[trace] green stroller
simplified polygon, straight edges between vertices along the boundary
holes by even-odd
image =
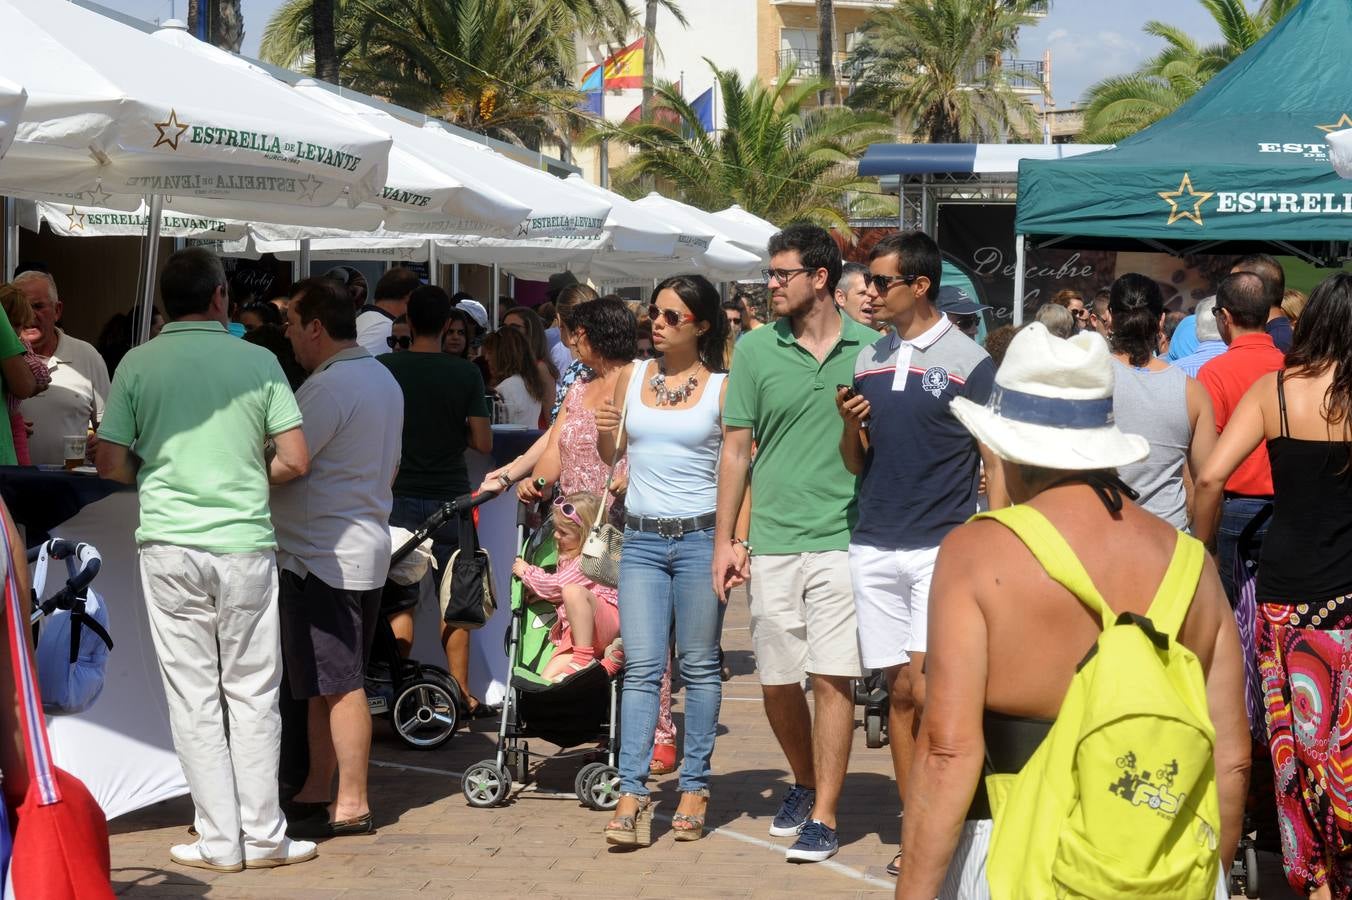
[[[511,588],[511,620],[506,637],[506,652],[511,663],[510,684],[501,709],[496,756],[470,765],[462,778],[462,791],[470,807],[491,808],[504,804],[516,784],[522,785],[520,792],[576,799],[593,810],[611,810],[618,804],[618,677],[612,679],[601,666],[591,666],[556,684],[539,676],[556,650],[548,635],[559,615],[554,604],[535,598],[515,576]],[[556,562],[552,522],[547,515],[541,525],[527,536],[533,508],[522,503],[518,510],[518,544],[522,558],[546,569]],[[544,789],[532,783],[531,759],[588,759],[577,772],[571,792]],[[560,747],[561,753],[533,755],[527,739],[536,738]]]

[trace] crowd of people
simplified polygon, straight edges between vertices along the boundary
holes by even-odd
[[[675,839],[705,835],[724,673],[719,639],[728,597],[744,585],[765,712],[792,778],[768,827],[792,862],[822,862],[839,851],[838,808],[853,745],[856,678],[876,670],[887,687],[889,746],[904,826],[889,866],[902,897],[982,897],[1008,851],[983,775],[1018,774],[1045,748],[1088,652],[1113,620],[1143,623],[1190,654],[1212,739],[1205,771],[1169,775],[1194,779],[1193,812],[1213,832],[1204,869],[1219,884],[1236,849],[1246,808],[1270,806],[1291,885],[1311,896],[1348,897],[1352,876],[1342,851],[1352,832],[1345,780],[1352,502],[1348,481],[1352,372],[1352,275],[1333,275],[1307,298],[1286,290],[1281,265],[1268,255],[1244,256],[1189,315],[1173,315],[1154,279],[1128,272],[1092,295],[1060,290],[1022,327],[986,328],[985,307],[944,278],[940,247],[921,231],[889,234],[860,262],[846,262],[828,231],[793,224],[769,241],[768,317],[750,293],[727,298],[697,274],[660,281],[646,305],[603,296],[564,272],[541,307],[505,305],[494,330],[483,305],[394,266],[373,287],[348,266],[296,284],[276,303],[234,296],[220,261],[203,248],[175,252],[160,276],[165,318],[145,345],[124,346],[136,309],[105,329],[104,354],[60,329],[61,303],[53,275],[32,269],[0,289],[0,362],[13,426],[0,441],[0,462],[63,463],[67,438],[86,436],[101,476],[138,485],[140,569],[175,742],[194,802],[193,840],[170,849],[176,863],[225,872],[312,860],[317,841],[374,830],[366,782],[372,730],[362,683],[376,628],[384,620],[407,657],[422,587],[390,580],[391,528],[415,529],[448,501],[479,489],[547,506],[559,554],[549,570],[518,558],[511,572],[559,613],[546,680],[561,682],[597,667],[622,680],[618,805],[603,831],[607,843],[639,848],[652,842],[651,778],[680,768]],[[466,451],[492,452],[494,423],[542,430],[532,447],[472,484]],[[617,586],[596,581],[579,561],[586,534],[603,521],[624,531]],[[468,690],[470,631],[443,624],[439,638],[472,717],[494,713]],[[439,580],[464,533],[451,521],[429,537]],[[1275,795],[1247,797],[1252,759],[1274,771]],[[672,671],[685,691],[681,730],[671,718]],[[1124,817],[1135,801],[1092,814]]]

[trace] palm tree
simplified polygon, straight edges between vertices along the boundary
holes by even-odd
[[[1241,0],[1198,0],[1220,27],[1220,43],[1202,46],[1183,30],[1159,21],[1148,21],[1143,29],[1147,34],[1164,40],[1165,46],[1158,54],[1145,61],[1136,72],[1108,78],[1092,86],[1087,93],[1083,137],[1090,142],[1115,143],[1169,115],[1191,97],[1212,77],[1256,42],[1298,4],[1299,0],[1265,0],[1255,12],[1249,12]]]
[[[818,95],[818,105],[826,105],[835,101],[834,47],[835,43],[834,28],[834,7],[833,0],[816,0],[816,11],[818,22],[818,38],[817,42],[820,76],[828,85]]]
[[[735,203],[754,214],[780,224],[804,219],[849,233],[848,217],[896,211],[894,201],[852,198],[852,192],[874,191],[877,185],[857,175],[856,161],[869,144],[895,138],[887,115],[839,107],[804,108],[825,83],[821,78],[793,84],[792,70],[786,70],[771,88],[753,80],[745,84],[736,72],[720,70],[712,64],[725,116],[724,128],[714,135],[703,132],[698,115],[674,83],[656,86],[652,120],[602,128],[583,139],[592,145],[606,139],[624,141],[635,153],[614,174],[614,188],[634,197],[644,177],[654,179],[671,195],[704,209],[720,209]]]
[[[859,84],[848,100],[853,107],[884,109],[900,118],[903,128],[932,143],[996,139],[1013,127],[1031,130],[1037,126],[1034,110],[1015,86],[1031,79],[1002,67],[1001,58],[1014,48],[1018,29],[1035,21],[1028,12],[1033,0],[901,0],[894,6],[872,16],[863,27],[861,37],[850,59],[859,72]]]
[[[313,43],[314,71],[317,78],[337,84],[340,77],[340,60],[337,53],[335,29],[335,0],[312,0]]]
[[[396,5],[369,0],[327,0],[335,5],[333,55],[343,84],[492,136],[538,148],[543,140],[563,140],[568,113],[578,98],[570,85],[575,77],[574,32],[588,29],[622,37],[634,19],[626,0],[407,0]],[[269,22],[261,46],[264,58],[281,66],[301,67],[311,56],[318,71],[316,0],[286,0]]]

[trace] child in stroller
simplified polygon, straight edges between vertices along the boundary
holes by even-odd
[[[581,492],[558,498],[554,504],[553,527],[558,560],[553,574],[518,557],[513,564],[513,573],[539,598],[555,604],[560,613],[548,637],[557,649],[540,676],[557,683],[599,662],[611,677],[622,667],[622,652],[618,649],[619,619],[616,589],[591,581],[581,569],[580,554],[589,523],[595,521],[600,501],[595,494]]]

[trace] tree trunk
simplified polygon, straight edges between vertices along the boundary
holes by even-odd
[[[817,46],[820,76],[830,82],[818,94],[818,104],[824,106],[834,104],[836,99],[836,91],[834,61],[835,44],[833,0],[816,0],[818,23],[818,37]]]
[[[644,40],[642,106],[641,116],[643,121],[651,121],[652,102],[654,91],[654,71],[656,48],[655,34],[657,25],[658,7],[658,0],[647,0],[644,31]]]
[[[316,78],[335,84],[339,83],[339,63],[336,50],[335,25],[335,7],[334,0],[312,0],[314,64]]]

